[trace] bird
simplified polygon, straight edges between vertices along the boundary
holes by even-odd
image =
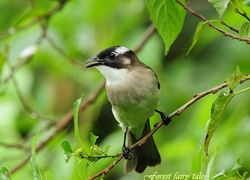
[[[145,64],[139,60],[135,52],[124,46],[119,45],[107,48],[98,53],[96,57],[90,59],[85,62],[86,68],[96,67],[106,79],[105,85],[107,97],[111,105],[113,115],[117,122],[118,122],[124,133],[124,138],[122,148],[122,153],[125,160],[123,172],[126,174],[134,170],[139,173],[141,173],[149,166],[155,166],[161,163],[161,157],[154,140],[152,136],[149,137],[144,144],[140,145],[131,151],[128,147],[135,143],[150,132],[149,118],[156,112],[160,114],[162,118],[166,118],[165,114],[156,109],[160,100],[160,85],[157,77],[153,70]]]

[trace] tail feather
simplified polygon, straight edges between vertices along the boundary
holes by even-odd
[[[151,137],[147,139],[147,141],[141,146],[135,148],[133,153],[132,154],[132,160],[126,160],[124,167],[124,172],[127,173],[135,169],[135,171],[141,173],[145,170],[147,166],[154,166],[158,164],[160,164],[161,160],[160,154],[159,153],[152,136]],[[138,141],[138,139],[135,139],[134,135],[130,132],[128,134],[128,147]],[[145,125],[141,138],[148,134],[150,131],[149,121],[148,119]]]

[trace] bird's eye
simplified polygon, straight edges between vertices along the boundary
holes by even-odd
[[[109,56],[110,59],[115,59],[116,55],[113,53],[112,52]]]

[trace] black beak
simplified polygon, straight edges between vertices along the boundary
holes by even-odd
[[[100,59],[96,57],[94,58],[92,58],[88,60],[85,62],[86,68],[88,68],[100,65],[105,65],[105,61],[102,59]]]

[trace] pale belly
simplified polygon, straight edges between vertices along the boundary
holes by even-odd
[[[153,115],[156,108],[159,102],[159,92],[158,88],[152,88],[154,89],[149,89],[145,91],[144,91],[140,94],[135,89],[134,91],[130,89],[130,91],[126,92],[115,93],[115,95],[109,94],[108,97],[111,103],[112,107],[112,111],[115,118],[123,129],[123,131],[129,130],[130,131],[137,137],[135,138],[140,138],[141,135],[145,124],[147,120],[148,119]]]

